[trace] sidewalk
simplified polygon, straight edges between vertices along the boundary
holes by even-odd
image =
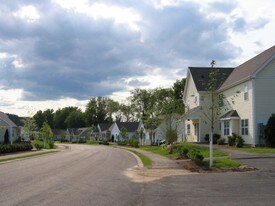
[[[134,150],[146,156],[152,160],[152,169],[182,169],[176,162],[172,160],[165,157],[163,157],[157,154],[151,153],[153,152],[145,151],[140,149],[134,148],[129,148],[130,150]],[[118,147],[122,149],[126,149],[128,148]]]
[[[229,155],[228,157],[235,160],[247,165],[260,169],[271,169],[272,167],[272,171],[275,167],[275,154],[269,154],[271,153],[264,154],[252,153],[236,150],[219,145],[213,145],[213,148],[219,150],[229,153]],[[197,144],[201,146],[208,147],[209,149],[209,145],[207,144]]]

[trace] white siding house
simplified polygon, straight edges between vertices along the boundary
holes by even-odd
[[[216,119],[215,126],[215,132],[226,138],[233,133],[241,135],[245,139],[245,144],[258,145],[263,143],[263,127],[267,122],[270,116],[275,114],[275,45],[267,50],[254,57],[246,62],[235,68],[218,68],[223,76],[219,80],[214,97],[215,101],[221,101],[221,110]],[[211,68],[198,68],[190,67],[188,70],[185,90],[184,95],[184,101],[187,107],[187,111],[182,120],[186,130],[186,141],[204,142],[204,135],[210,132],[209,123],[206,117],[207,110],[210,98],[206,90],[200,82],[206,82]]]
[[[11,144],[16,140],[18,139],[19,129],[17,125],[11,120],[9,118],[5,113],[1,112],[0,113],[0,143],[4,143],[5,141],[5,136],[9,137],[8,138],[8,143],[12,143]]]

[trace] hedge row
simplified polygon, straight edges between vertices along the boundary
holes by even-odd
[[[31,143],[16,143],[11,145],[9,144],[0,144],[0,153],[8,153],[20,151],[28,151],[32,150],[33,147]]]

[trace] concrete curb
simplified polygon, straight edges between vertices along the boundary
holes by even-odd
[[[137,162],[137,164],[140,169],[144,168],[144,166],[140,158],[134,153],[124,148],[120,147],[114,147],[114,148],[122,150],[127,152],[133,155],[135,158]]]

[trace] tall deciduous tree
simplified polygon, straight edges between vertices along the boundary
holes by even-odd
[[[94,125],[98,125],[96,124],[101,123],[108,122],[108,118],[107,103],[107,98],[101,97],[95,97],[97,98],[92,98],[87,105],[86,108],[85,112],[87,124],[89,126]]]
[[[56,129],[66,129],[67,127],[66,123],[65,122],[67,118],[72,112],[77,111],[81,111],[76,107],[64,107],[66,108],[58,109],[54,114],[54,119],[53,117],[54,127]],[[76,126],[71,126],[74,127]]]
[[[84,127],[86,126],[85,117],[81,110],[75,110],[77,111],[72,111],[67,118],[66,117],[65,123],[68,129],[69,128],[79,128]]]

